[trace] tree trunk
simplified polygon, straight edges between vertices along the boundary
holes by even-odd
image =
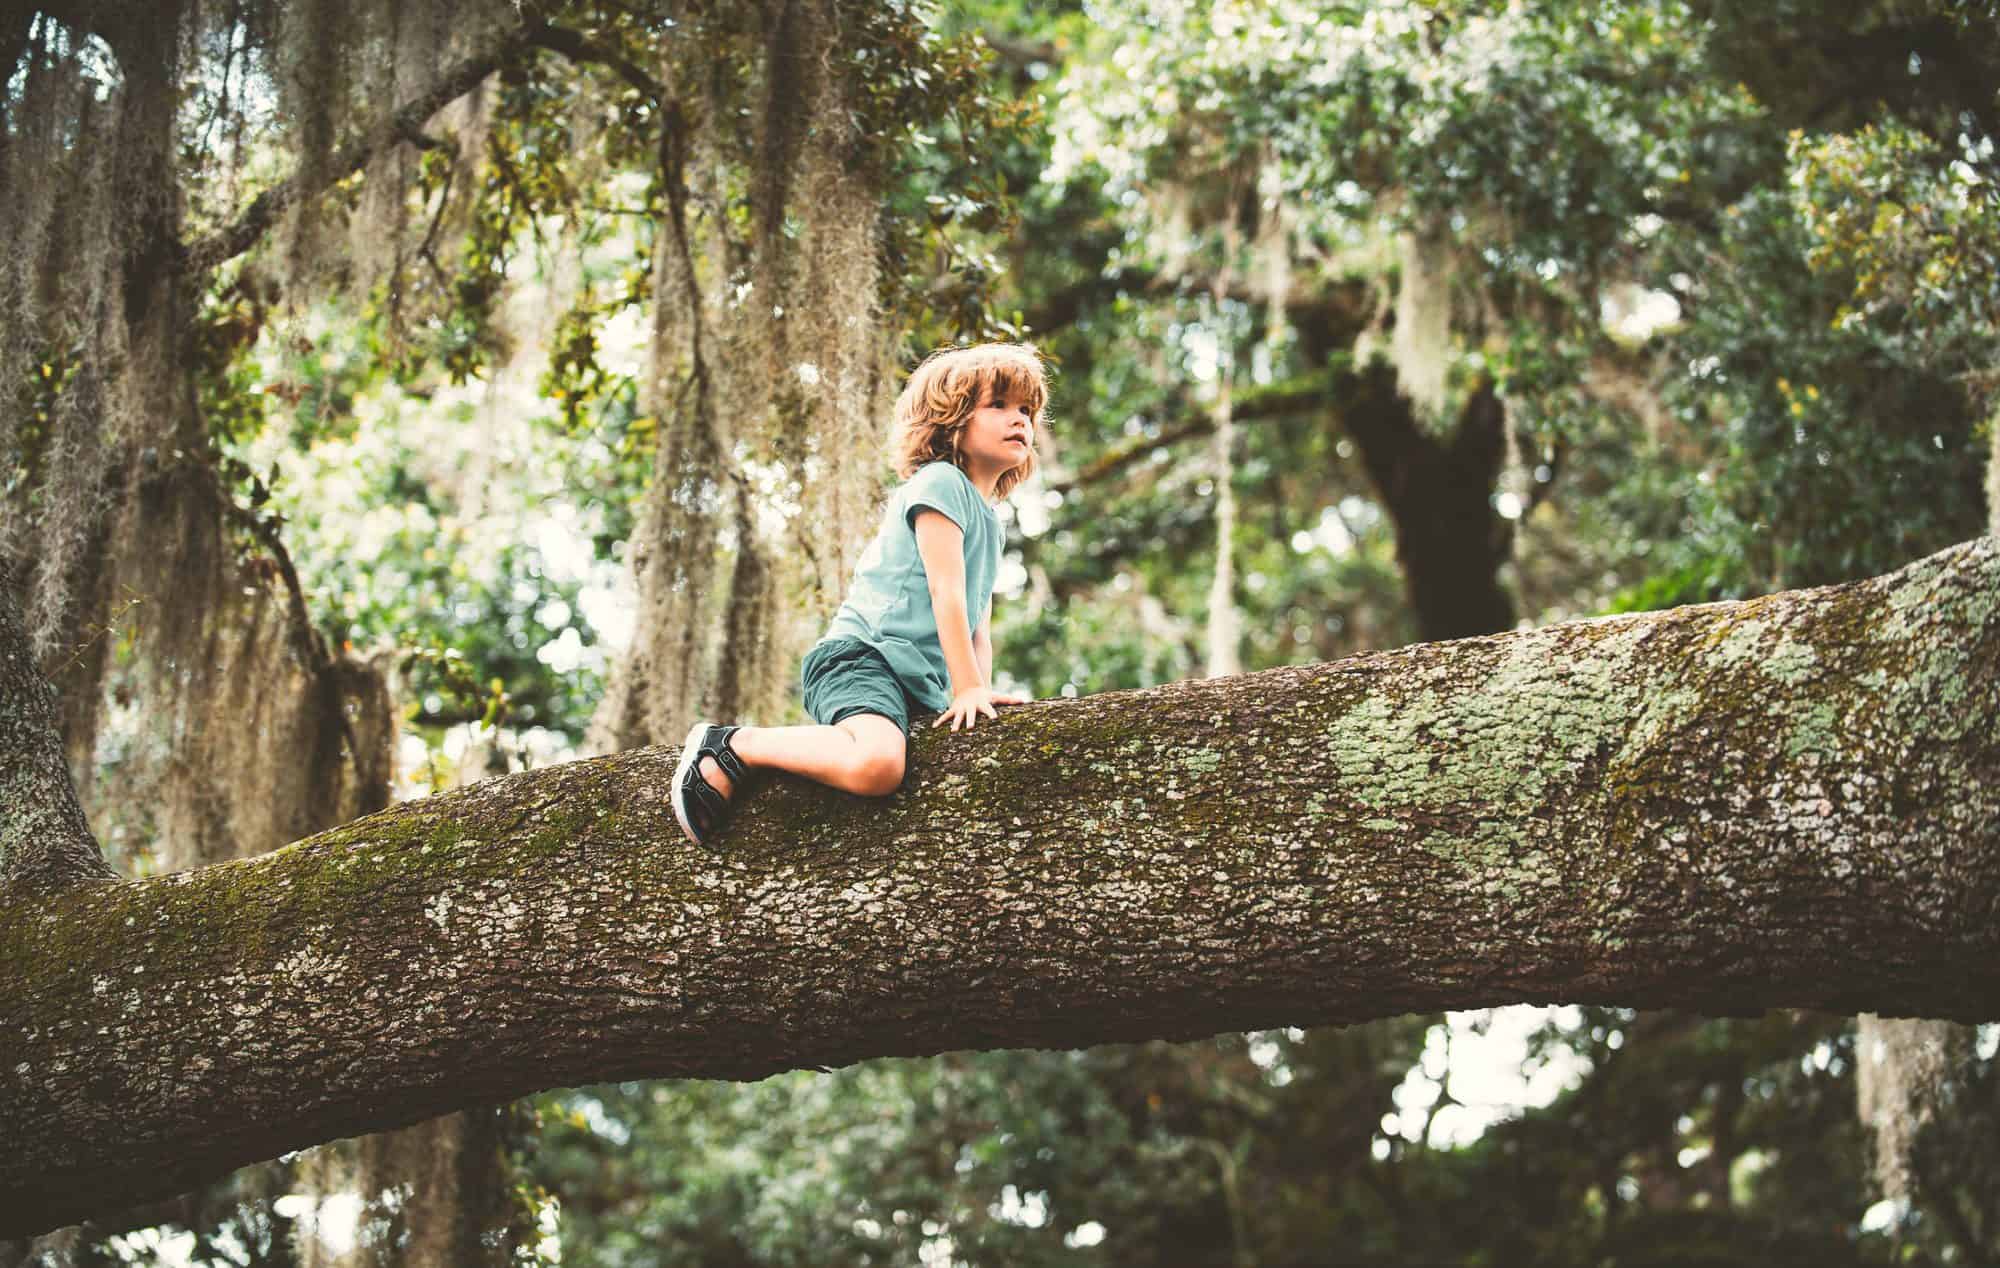
[[[256,1157],[548,1087],[647,1077],[757,1078],[781,1069],[969,1047],[1072,1046],[1525,1002],[1570,1001],[1738,1014],[1783,1006],[1988,1020],[2000,989],[2000,543],[1983,537],[1871,582],[1601,620],[1015,710],[971,734],[918,732],[907,786],[888,800],[858,799],[787,778],[751,791],[718,856],[685,845],[665,800],[675,752],[650,748],[506,777],[386,811],[266,856],[151,880],[15,901],[0,911],[0,1139],[0,1236],[33,1231],[186,1187]]]
[[[1506,455],[1505,407],[1488,381],[1471,396],[1455,426],[1442,436],[1424,429],[1390,366],[1377,362],[1358,374],[1344,373],[1337,379],[1337,395],[1345,402],[1341,417],[1394,524],[1398,555],[1421,636],[1428,640],[1460,638],[1512,627],[1514,605],[1496,575],[1511,553],[1512,526],[1493,509],[1492,498]]]
[[[1207,641],[1206,676],[1216,679],[1241,673],[1241,618],[1235,595],[1234,570],[1237,511],[1234,489],[1236,475],[1235,428],[1232,413],[1233,370],[1225,343],[1225,360],[1218,372],[1217,398],[1213,412],[1215,431],[1212,451],[1216,489],[1216,560],[1210,586],[1206,630]]]
[[[1996,406],[1988,425],[1992,441],[1987,484],[1987,492],[1989,508],[1989,520],[1988,533],[2000,538],[2000,406]]]
[[[90,830],[69,774],[58,729],[55,694],[37,667],[13,592],[0,576],[0,751],[9,755],[0,775],[0,891],[25,895],[51,893],[88,880],[107,882],[116,879]]]
[[[464,1111],[429,1119],[409,1128],[373,1134],[311,1151],[298,1164],[300,1187],[322,1202],[299,1219],[294,1251],[298,1268],[467,1268],[515,1263],[523,1232],[510,1185],[515,1176],[506,1156],[524,1132],[524,1110],[508,1106]],[[343,1229],[337,1237],[324,1228],[327,1195],[351,1195],[360,1201],[359,1214],[338,1217]]]
[[[1493,496],[1507,457],[1506,408],[1490,381],[1480,383],[1449,428],[1426,427],[1395,366],[1378,359],[1354,369],[1347,354],[1356,343],[1356,332],[1336,312],[1300,316],[1295,325],[1307,363],[1331,366],[1334,422],[1359,450],[1367,473],[1394,527],[1398,561],[1422,639],[1452,640],[1511,628],[1516,620],[1513,602],[1497,575],[1512,553],[1513,525],[1494,510]]]

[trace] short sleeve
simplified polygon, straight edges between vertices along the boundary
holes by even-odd
[[[913,528],[918,510],[922,508],[934,509],[953,521],[964,534],[971,531],[976,508],[970,503],[975,496],[969,482],[953,464],[946,462],[933,462],[920,469],[911,479],[906,487],[906,499],[903,513],[906,524]]]

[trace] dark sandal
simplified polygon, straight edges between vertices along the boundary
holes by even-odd
[[[703,846],[728,823],[731,802],[741,793],[750,772],[727,741],[739,727],[698,723],[688,732],[673,780],[671,801],[678,823],[693,842]],[[711,757],[731,782],[731,796],[726,798],[700,774],[700,758]]]

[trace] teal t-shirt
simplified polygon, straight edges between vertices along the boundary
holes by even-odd
[[[931,508],[949,517],[962,530],[968,622],[975,631],[987,613],[1000,560],[1002,535],[999,518],[959,467],[941,460],[922,467],[890,497],[879,531],[862,556],[847,595],[822,640],[853,636],[879,651],[913,698],[929,709],[942,712],[951,702],[950,681],[915,532],[915,517],[920,508]]]

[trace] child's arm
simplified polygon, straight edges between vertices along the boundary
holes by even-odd
[[[993,669],[994,653],[991,638],[991,607],[990,601],[979,625],[973,633],[973,644],[975,656],[981,673],[981,681],[989,687],[994,684]]]
[[[947,516],[935,510],[919,509],[915,519],[915,533],[953,694],[951,705],[932,725],[950,721],[953,730],[972,726],[980,713],[996,718],[995,703],[1023,703],[1021,698],[992,691],[983,674],[974,642],[966,606],[962,530]]]

